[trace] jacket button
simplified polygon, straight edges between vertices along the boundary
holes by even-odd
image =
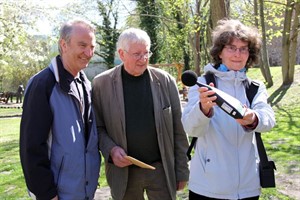
[[[210,162],[210,159],[207,159],[207,162]]]
[[[86,181],[86,185],[88,185],[88,181]]]

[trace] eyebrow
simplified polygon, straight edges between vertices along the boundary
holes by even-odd
[[[78,44],[88,45],[86,44],[88,43],[81,41],[79,41]]]
[[[237,46],[232,44],[228,44],[228,46],[232,46],[237,47]],[[244,45],[246,46],[242,46],[239,48],[244,47],[248,47],[248,45]]]

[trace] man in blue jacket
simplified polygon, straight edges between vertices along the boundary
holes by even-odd
[[[95,30],[89,23],[79,20],[64,23],[60,31],[59,48],[60,55],[52,59],[49,66],[31,78],[26,88],[21,122],[20,135],[20,157],[24,175],[30,196],[40,199],[62,199],[74,200],[93,199],[97,187],[101,160],[98,147],[98,135],[96,129],[94,114],[91,105],[91,84],[82,70],[87,66],[94,53],[96,43],[95,34]]]

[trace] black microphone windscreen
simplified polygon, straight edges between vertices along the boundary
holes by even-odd
[[[188,70],[184,72],[183,73],[181,77],[181,80],[183,84],[190,87],[191,86],[195,85],[197,82],[197,75],[194,71],[190,70]]]

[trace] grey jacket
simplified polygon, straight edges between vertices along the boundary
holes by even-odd
[[[154,106],[155,120],[159,146],[163,165],[166,175],[168,186],[172,199],[176,200],[176,182],[181,181],[187,181],[189,174],[186,153],[188,146],[187,136],[183,129],[181,118],[182,111],[177,87],[174,78],[164,71],[153,67],[148,67],[149,72]],[[92,99],[95,109],[98,131],[100,135],[99,139],[100,143],[100,149],[105,159],[106,169],[106,175],[108,183],[111,189],[113,199],[122,199],[126,190],[128,178],[128,167],[120,168],[109,162],[109,154],[112,148],[117,145],[123,148],[127,152],[127,142],[125,130],[125,115],[122,80],[121,73],[122,65],[106,71],[95,77],[93,84],[93,90]]]

